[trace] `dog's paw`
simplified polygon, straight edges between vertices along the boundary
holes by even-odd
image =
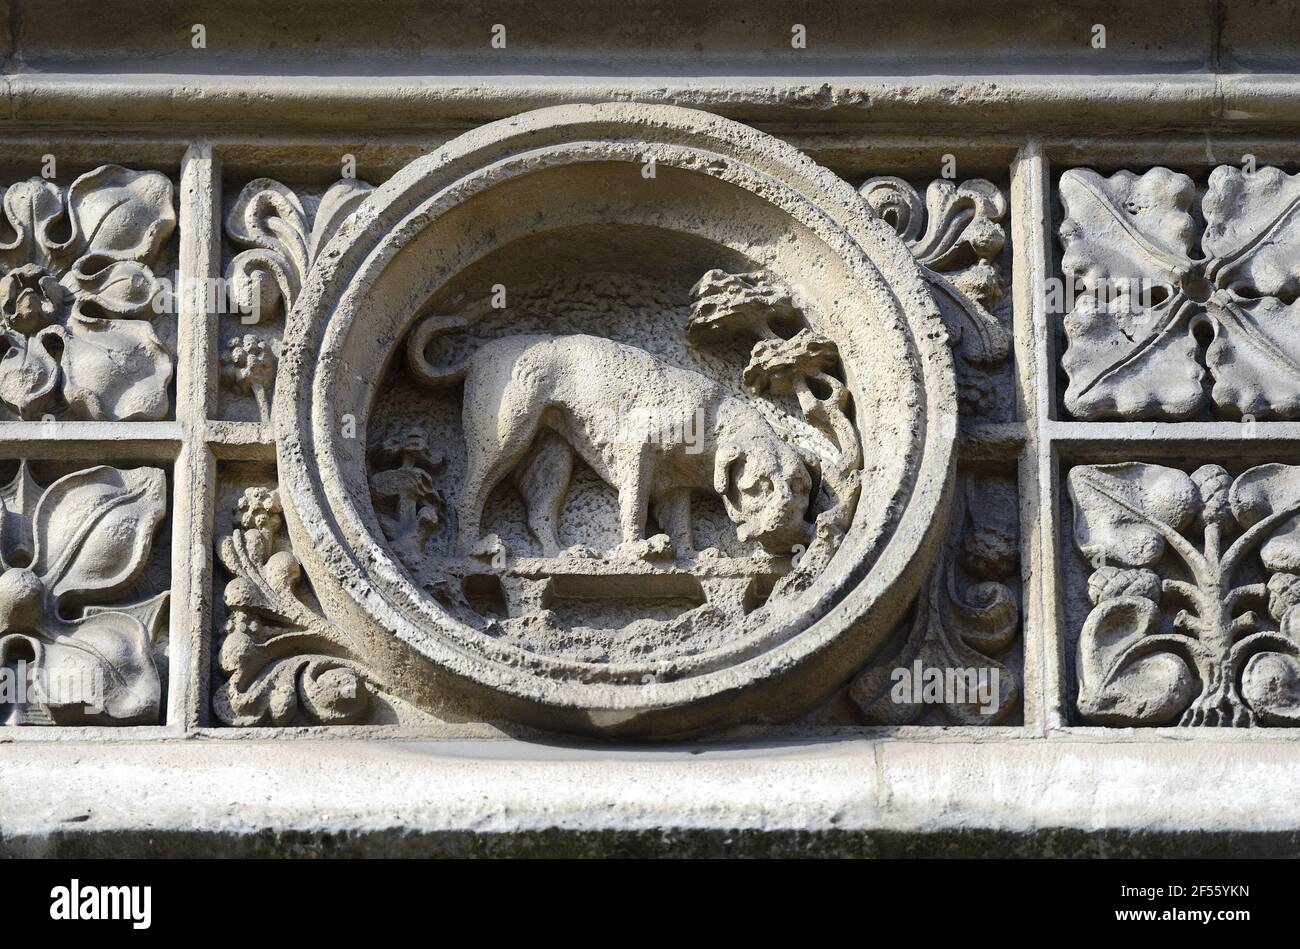
[[[612,559],[625,560],[648,560],[671,559],[673,555],[673,548],[669,537],[665,534],[658,534],[648,539],[622,543],[612,551]]]

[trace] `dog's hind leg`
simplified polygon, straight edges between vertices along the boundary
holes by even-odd
[[[487,502],[496,486],[517,467],[530,445],[537,431],[535,419],[532,424],[518,423],[499,441],[480,435],[467,441],[466,473],[464,480],[464,490],[457,503],[458,523],[458,551],[463,555],[470,555],[482,537],[481,522]],[[470,425],[465,425],[467,434],[473,430]]]
[[[561,552],[558,531],[561,508],[567,496],[574,465],[574,451],[562,437],[549,429],[543,428],[525,459],[512,475],[512,480],[522,496],[527,511],[529,527],[542,548],[544,557],[557,557]]]

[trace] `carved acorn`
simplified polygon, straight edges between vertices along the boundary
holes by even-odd
[[[1161,584],[1159,576],[1153,571],[1145,569],[1127,569],[1111,566],[1102,566],[1091,575],[1088,582],[1089,597],[1095,605],[1121,597],[1139,597],[1158,602],[1161,592]]]
[[[1288,573],[1275,573],[1268,579],[1267,586],[1269,597],[1268,612],[1276,622],[1281,623],[1289,610],[1300,602],[1300,576]]]
[[[1220,465],[1205,465],[1193,472],[1191,478],[1197,489],[1201,504],[1198,520],[1203,528],[1211,526],[1221,528],[1230,524],[1232,520],[1232,514],[1229,504],[1229,491],[1233,481],[1232,476]]]

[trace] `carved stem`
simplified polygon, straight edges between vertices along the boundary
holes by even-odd
[[[271,412],[270,399],[264,385],[260,382],[252,382],[250,387],[258,406],[259,414],[262,424],[268,424],[271,419]]]

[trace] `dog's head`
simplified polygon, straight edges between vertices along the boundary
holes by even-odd
[[[715,462],[715,488],[722,500],[728,516],[737,526],[740,541],[758,540],[768,551],[786,553],[794,544],[807,541],[809,531],[804,516],[809,506],[812,478],[802,456],[773,433],[756,433],[751,430],[737,434],[719,446]]]

